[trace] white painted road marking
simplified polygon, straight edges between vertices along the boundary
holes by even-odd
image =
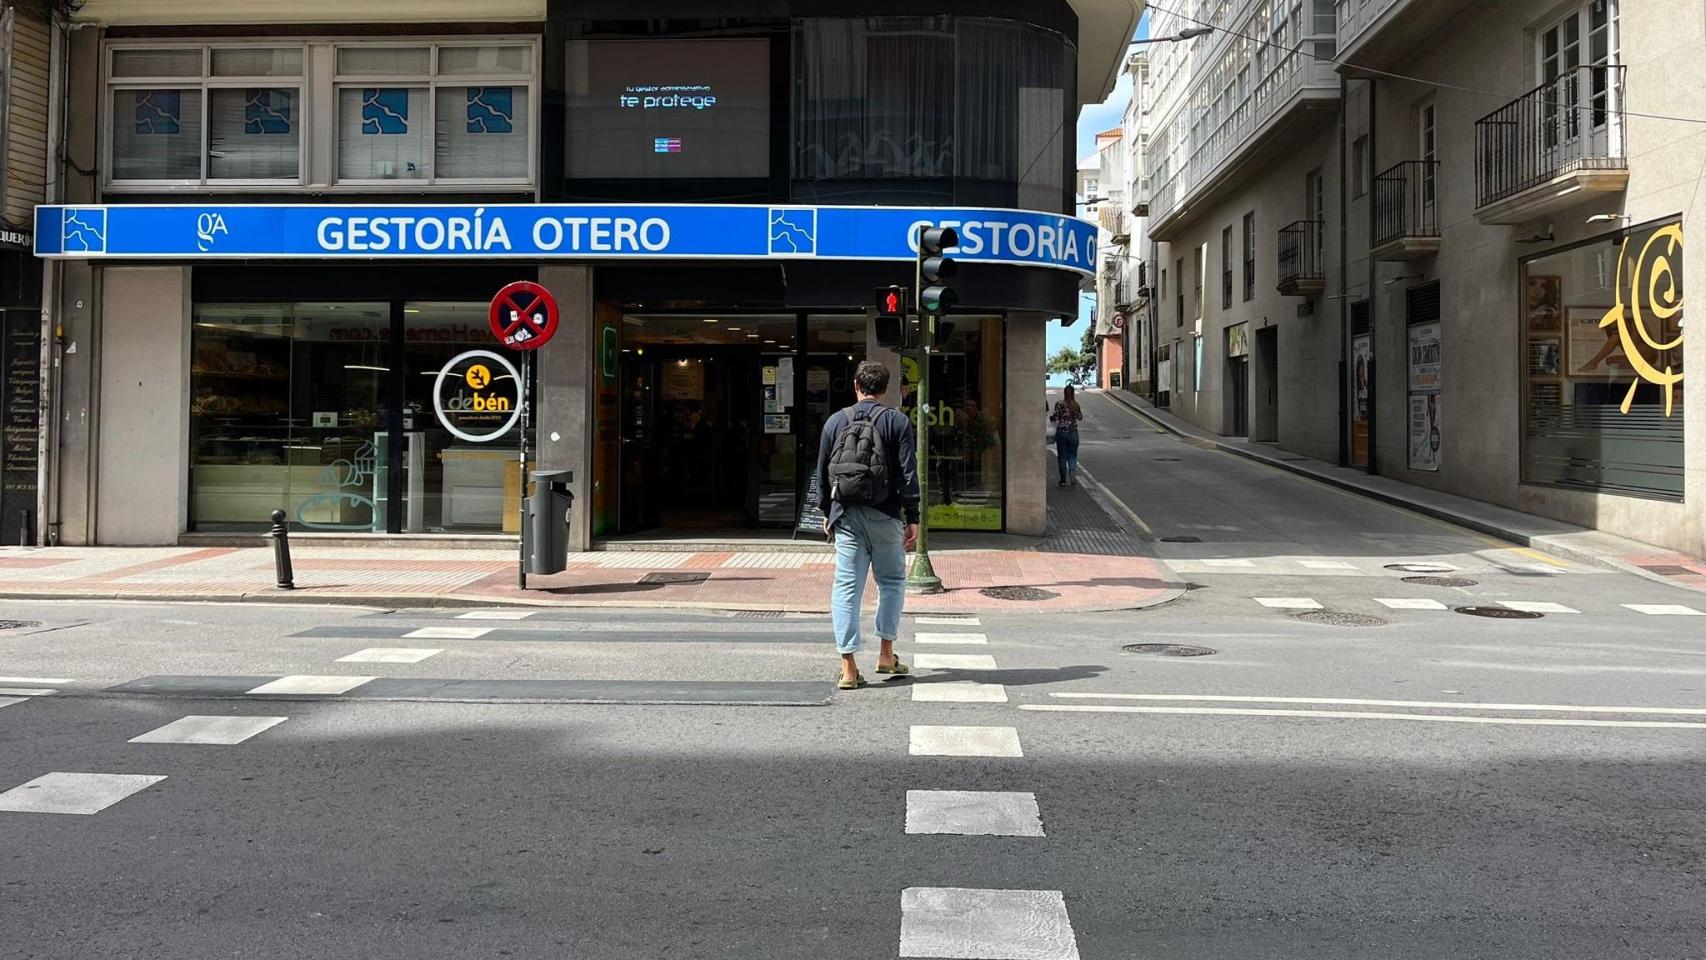
[[[1460,716],[1371,712],[1225,708],[1205,707],[1148,707],[1144,706],[1024,704],[1019,709],[1035,711],[1161,714],[1324,719],[1388,720],[1499,725],[1617,727],[1706,729],[1706,723],[1575,719]]]
[[[1497,601],[1502,606],[1516,611],[1546,614],[1576,614],[1580,611],[1561,604],[1550,602],[1510,601]]]
[[[46,813],[84,815],[92,815],[166,778],[162,776],[126,774],[101,774],[52,772],[0,794],[0,812]]]
[[[1321,570],[1329,569],[1336,570],[1352,570],[1356,569],[1355,565],[1344,561],[1335,560],[1301,559],[1297,562],[1305,568]]]
[[[477,639],[490,632],[494,628],[484,627],[424,627],[404,634],[402,639]]]
[[[45,688],[11,687],[0,687],[0,696],[25,697],[35,697],[50,696],[57,693],[57,689]]]
[[[10,697],[0,696],[0,708],[12,705],[18,703],[24,702],[25,698],[21,697]]]
[[[1035,793],[1025,792],[962,791],[948,790],[908,790],[906,796],[906,813],[905,830],[906,834],[944,834],[980,836],[1045,837]]]
[[[1061,891],[913,887],[902,890],[900,958],[948,958],[952,960],[1078,960],[1079,952]]]
[[[1427,610],[1444,610],[1448,609],[1447,605],[1437,600],[1422,598],[1376,598],[1376,602],[1392,609]]]
[[[1264,598],[1258,597],[1253,599],[1264,607],[1276,609],[1318,610],[1323,608],[1321,604],[1312,598]]]
[[[966,616],[928,616],[922,615],[914,618],[914,622],[920,624],[952,625],[969,626],[980,626],[981,622],[978,617]]]
[[[980,633],[943,633],[921,632],[915,635],[915,642],[926,644],[982,645],[988,642],[986,634]]]
[[[76,682],[71,679],[59,678],[18,677],[0,676],[0,684],[12,686],[59,687]]]
[[[969,681],[954,681],[950,682],[916,682],[911,685],[912,700],[922,702],[1007,702],[1008,698],[1004,686],[1000,684]]]
[[[1551,712],[1693,716],[1706,716],[1706,707],[1663,707],[1496,703],[1457,701],[1420,701],[1344,698],[1225,696],[1182,694],[1148,694],[1055,692],[1048,695],[1055,698],[1183,702],[1271,703],[1312,705],[1381,706],[1417,708]]]
[[[332,695],[345,693],[378,678],[373,676],[335,676],[293,675],[283,677],[249,690],[247,694],[285,694]]]
[[[1251,559],[1235,558],[1207,558],[1197,561],[1204,566],[1226,568],[1236,568],[1253,567],[1255,563]]]
[[[235,745],[239,744],[285,721],[287,717],[259,716],[204,716],[190,715],[128,740],[132,743]]]
[[[1706,614],[1699,610],[1684,605],[1662,604],[1624,604],[1623,606],[1629,609],[1646,615],[1665,616],[1702,616]]]
[[[998,670],[996,660],[990,655],[920,653],[915,655],[915,667],[927,669]]]
[[[1011,727],[943,726],[925,726],[915,725],[910,728],[909,754],[917,756],[1018,757],[1023,755],[1016,728]]]
[[[504,610],[474,610],[459,615],[454,619],[481,620],[502,620],[509,621],[525,619],[534,616],[536,611]]]
[[[340,658],[336,662],[417,663],[443,652],[443,649],[419,648],[368,648]]]

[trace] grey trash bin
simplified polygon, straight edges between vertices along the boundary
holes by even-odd
[[[526,571],[530,574],[555,574],[566,569],[570,509],[573,497],[567,486],[573,479],[572,470],[548,470],[532,472],[533,492],[528,496],[525,521],[526,549]]]

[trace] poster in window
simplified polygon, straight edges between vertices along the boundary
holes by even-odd
[[[1372,355],[1370,336],[1365,334],[1353,337],[1354,407],[1354,418],[1365,421],[1368,419],[1371,387],[1370,370]]]
[[[1571,308],[1568,312],[1567,337],[1569,376],[1576,378],[1604,378],[1626,375],[1631,368],[1624,353],[1617,328],[1600,326],[1607,308]]]
[[[1440,394],[1435,393],[1423,394],[1413,394],[1409,395],[1408,438],[1409,468],[1413,470],[1436,471],[1440,468],[1441,437],[1439,411]]]
[[[1529,372],[1531,376],[1557,376],[1562,370],[1561,350],[1561,341],[1554,339],[1530,340],[1529,347]]]
[[[1408,362],[1408,388],[1410,393],[1438,393],[1441,388],[1441,323],[1412,324],[1408,330],[1409,353]]]
[[[1562,322],[1562,290],[1563,278],[1558,275],[1531,275],[1526,278],[1524,289],[1525,315],[1530,333],[1558,332]]]

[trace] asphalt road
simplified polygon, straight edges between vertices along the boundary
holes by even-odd
[[[0,634],[0,957],[272,957],[879,958],[918,956],[1137,958],[1706,958],[1706,621],[1667,608],[1706,610],[1706,597],[1639,578],[1558,563],[1167,437],[1092,395],[1081,461],[1156,536],[1200,536],[1201,542],[1155,544],[1187,589],[1177,601],[1145,611],[1073,617],[982,616],[977,623],[907,625],[916,678],[837,695],[823,621],[647,611],[550,613],[512,621],[469,620],[450,612],[251,606],[7,603],[0,616],[42,623]],[[7,806],[90,803],[141,781],[36,780],[54,773],[161,777],[90,814],[7,811]],[[188,733],[244,740],[229,744],[129,742],[190,716],[284,720],[196,722]],[[1442,564],[1467,587],[1403,582],[1404,562]],[[1126,643],[1192,644],[1216,652],[1192,658],[1126,653]],[[1483,619],[1454,607],[1545,607],[1537,619]]]

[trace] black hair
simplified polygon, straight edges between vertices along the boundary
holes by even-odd
[[[854,378],[857,389],[867,396],[880,397],[886,393],[890,380],[890,373],[887,367],[879,362],[866,360],[860,363],[856,370]]]

